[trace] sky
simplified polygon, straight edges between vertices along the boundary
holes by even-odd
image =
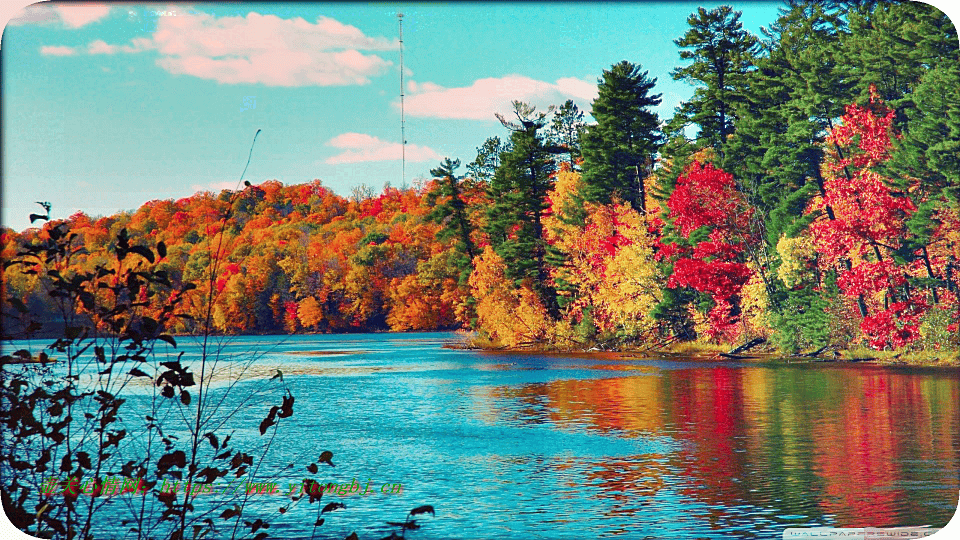
[[[529,101],[540,109],[572,99],[589,114],[601,71],[622,60],[640,64],[657,82],[654,91],[664,97],[656,111],[666,120],[695,87],[672,79],[669,72],[681,63],[674,41],[688,29],[686,18],[700,6],[712,9],[721,3],[649,2],[615,3],[252,3],[209,4],[41,3],[10,11],[2,39],[2,224],[20,231],[31,224],[26,216],[41,209],[34,201],[51,201],[53,218],[64,218],[80,210],[95,217],[135,209],[152,199],[178,199],[203,190],[237,189],[256,131],[260,131],[244,179],[256,185],[272,178],[288,185],[318,180],[341,195],[349,195],[352,188],[363,183],[378,192],[387,183],[396,187],[416,185],[446,156],[468,163],[476,157],[476,150],[489,136],[509,137],[493,113],[510,114],[512,100]],[[776,20],[779,2],[726,2],[741,12],[743,27],[756,34]],[[400,54],[398,12],[403,12],[403,64],[406,167],[401,167]]]

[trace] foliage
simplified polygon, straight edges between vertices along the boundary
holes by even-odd
[[[58,308],[61,319],[51,326],[29,320],[30,312],[16,296],[5,299],[16,310],[28,336],[42,331],[58,337],[41,353],[21,349],[3,357],[0,420],[3,430],[2,469],[4,510],[18,528],[46,538],[91,538],[103,530],[102,516],[108,507],[117,508],[115,496],[131,497],[137,502],[116,514],[123,518],[111,535],[127,529],[136,536],[180,538],[212,535],[264,537],[254,533],[268,525],[263,519],[240,521],[240,514],[247,500],[229,498],[197,513],[193,500],[203,486],[224,477],[246,478],[260,467],[262,460],[230,445],[230,435],[221,438],[208,427],[229,418],[232,413],[217,412],[206,393],[210,372],[203,354],[199,373],[182,362],[183,352],[171,358],[160,351],[163,343],[175,352],[177,340],[167,332],[173,320],[190,317],[182,311],[185,295],[196,288],[190,282],[172,282],[167,271],[158,269],[169,253],[163,240],[153,248],[134,242],[125,228],[120,229],[110,249],[91,253],[66,221],[47,224],[33,242],[22,244],[14,256],[4,262],[6,270],[35,276],[40,287]],[[133,412],[127,390],[145,379],[151,382],[146,405]],[[293,414],[294,399],[287,391],[280,406],[272,407],[266,421],[271,425]],[[72,260],[82,253],[100,261],[90,270],[75,267]],[[164,488],[169,481],[199,486],[180,495]],[[234,506],[215,520],[201,517],[228,503]],[[172,419],[184,418],[183,426]]]
[[[480,333],[496,345],[512,348],[533,344],[543,341],[548,331],[548,318],[545,308],[541,305],[537,296],[526,283],[516,288],[507,277],[507,268],[503,260],[492,247],[486,246],[476,262],[476,270],[470,277],[471,294],[477,299],[476,310]]]
[[[672,288],[689,287],[701,293],[707,293],[713,301],[709,311],[709,336],[714,340],[735,338],[740,311],[738,295],[751,276],[751,271],[742,260],[747,243],[754,241],[749,232],[749,222],[752,210],[744,198],[736,189],[731,175],[709,164],[702,166],[695,161],[677,181],[676,187],[667,203],[670,212],[668,216],[681,238],[678,242],[666,244],[658,254],[659,258],[673,260],[673,271],[666,284]]]

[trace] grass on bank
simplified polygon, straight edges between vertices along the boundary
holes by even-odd
[[[948,349],[935,349],[884,351],[878,351],[862,346],[857,346],[844,349],[828,348],[817,356],[783,353],[768,343],[738,354],[745,356],[758,356],[770,358],[796,358],[810,361],[861,362],[865,361],[885,365],[939,366],[960,366],[960,351]],[[604,351],[591,346],[572,348],[563,348],[545,343],[532,343],[519,347],[507,347],[498,341],[477,333],[463,333],[459,342],[451,346],[457,348],[509,352],[539,352],[543,353],[570,352],[586,353],[605,352],[618,352],[634,354],[653,355],[664,354],[715,358],[719,360],[727,360],[719,353],[729,353],[735,346],[728,344],[720,344],[697,340],[698,341],[677,342],[654,348],[625,347]]]

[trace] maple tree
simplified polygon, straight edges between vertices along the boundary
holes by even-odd
[[[666,284],[670,288],[689,287],[699,292],[708,294],[713,304],[708,313],[710,325],[708,333],[712,339],[731,338],[735,332],[740,312],[738,295],[751,276],[751,272],[742,259],[746,243],[755,240],[749,236],[749,221],[752,210],[736,187],[732,175],[714,167],[711,162],[704,166],[695,161],[677,180],[675,189],[666,204],[669,210],[668,218],[679,235],[678,241],[667,244],[657,255],[661,260],[667,259],[673,261],[673,271]]]
[[[866,298],[869,312],[863,315],[860,327],[872,346],[881,349],[887,346],[902,347],[917,339],[919,320],[929,307],[925,292],[910,287],[909,279],[917,276],[917,265],[900,263],[894,255],[909,234],[905,222],[917,208],[907,194],[891,187],[890,182],[876,171],[877,167],[889,159],[893,124],[895,113],[884,106],[878,96],[873,93],[868,106],[849,105],[839,125],[829,132],[827,140],[839,150],[827,163],[824,186],[826,195],[814,199],[810,210],[817,211],[830,206],[834,219],[820,219],[810,224],[810,230],[823,264],[836,267],[842,263],[849,263],[838,268],[837,286],[845,296]]]

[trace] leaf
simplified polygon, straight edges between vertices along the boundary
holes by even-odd
[[[211,445],[215,450],[219,448],[219,446],[218,439],[214,433],[210,432],[205,434],[204,437],[208,438]]]
[[[175,466],[181,468],[186,467],[186,454],[182,451],[178,450],[176,451],[165,455],[160,458],[157,463],[158,467],[165,470]]]
[[[316,474],[318,471],[318,467],[315,463],[311,463],[310,465],[305,468],[311,473]]]
[[[183,368],[178,359],[177,361],[169,361],[161,362],[160,365],[167,368],[177,372],[182,372]]]
[[[190,405],[191,400],[191,396],[189,392],[185,390],[182,390],[180,394],[180,400],[183,405],[188,406]]]
[[[431,505],[422,505],[411,510],[410,515],[411,516],[428,513],[435,516],[434,507]]]
[[[155,258],[153,252],[148,248],[144,246],[133,246],[129,248],[129,252],[136,253],[144,257],[151,263],[155,262]]]
[[[293,415],[293,409],[294,397],[289,394],[282,398],[282,404],[278,416],[280,418],[285,418],[289,417]]]
[[[223,520],[228,520],[234,517],[241,515],[241,509],[239,505],[235,505],[233,508],[225,510],[220,516]]]
[[[176,349],[177,345],[175,339],[170,335],[166,334],[161,334],[157,336],[157,340],[158,339],[165,342],[169,344]]]
[[[166,245],[163,241],[159,241],[161,242],[158,242],[156,247],[157,251],[161,258],[166,257],[167,251]]]
[[[334,465],[331,460],[334,454],[330,451],[323,451],[319,457],[318,462],[322,463],[326,463],[333,467]]]
[[[138,368],[134,368],[128,373],[133,376],[144,377],[152,377]]]
[[[91,469],[92,467],[89,454],[86,452],[80,451],[76,453],[77,460],[80,465],[81,466],[87,469]]]
[[[144,331],[148,334],[154,334],[157,330],[159,326],[158,322],[154,319],[150,317],[144,316],[141,321],[142,326]]]
[[[331,511],[334,511],[340,509],[345,509],[347,508],[344,503],[336,502],[326,504],[321,511],[321,514]]]
[[[31,223],[38,219],[44,220],[48,220],[49,216],[48,215],[44,215],[34,214],[30,213],[29,218]]]
[[[270,426],[275,424],[277,422],[275,420],[277,412],[279,411],[279,407],[273,406],[270,410],[266,418],[261,422],[259,427],[261,435],[264,435],[266,431]]]

